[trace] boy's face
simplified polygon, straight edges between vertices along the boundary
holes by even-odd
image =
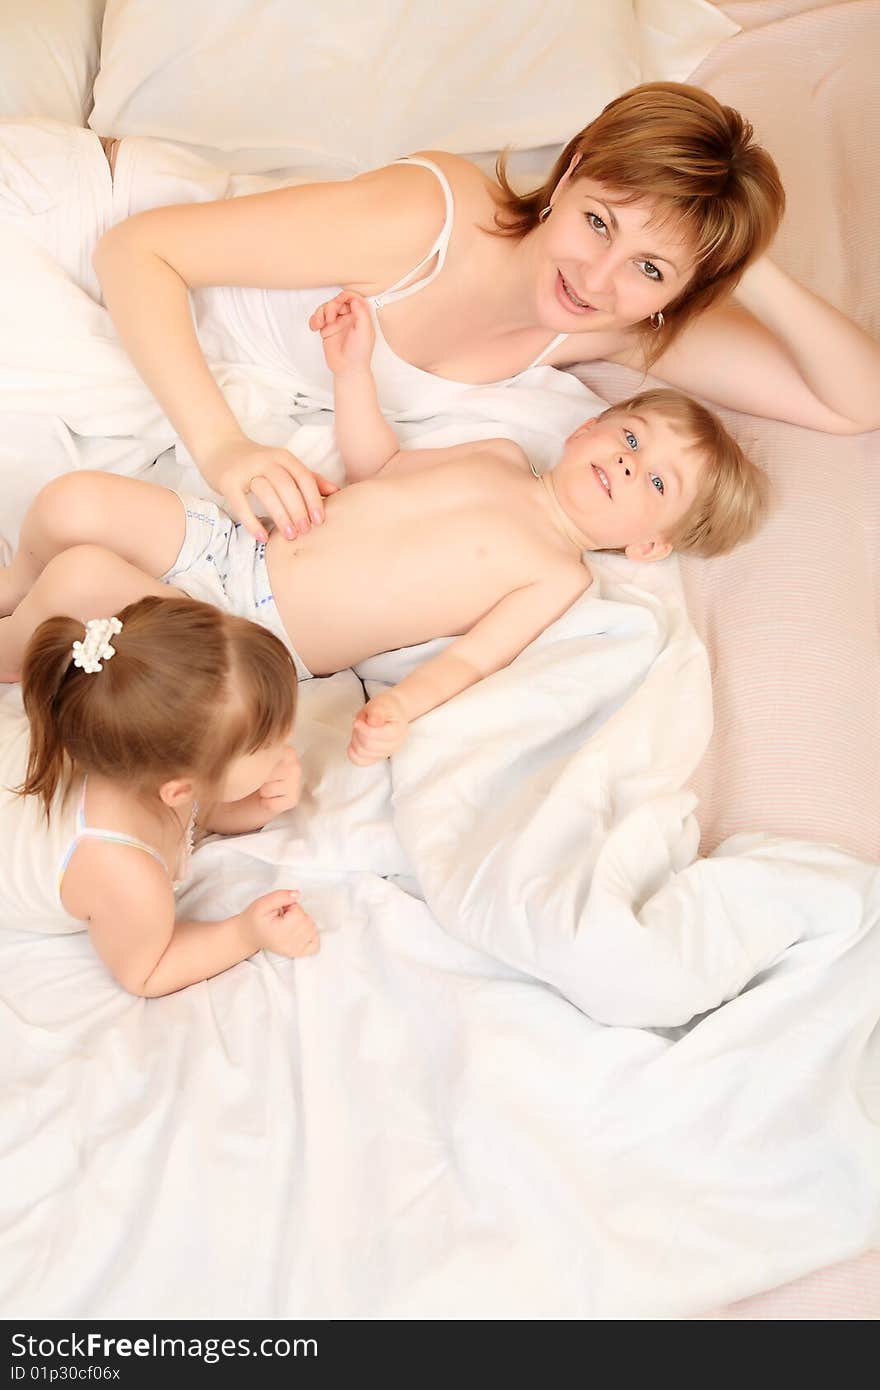
[[[649,560],[664,558],[673,549],[667,538],[696,501],[701,481],[702,465],[699,454],[666,418],[650,408],[638,412],[612,413],[588,420],[568,438],[561,460],[552,473],[553,488],[560,505],[589,542],[589,548],[625,550],[630,559]]]

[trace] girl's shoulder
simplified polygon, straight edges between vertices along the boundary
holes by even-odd
[[[96,908],[108,894],[115,896],[123,882],[127,893],[135,895],[171,887],[164,844],[157,844],[156,824],[136,799],[115,788],[89,783],[84,801],[84,823],[77,818],[71,842],[71,851],[62,882],[62,900],[66,910],[82,920],[92,916]]]

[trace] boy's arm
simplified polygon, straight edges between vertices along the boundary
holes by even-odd
[[[348,482],[356,482],[374,475],[399,450],[396,435],[381,413],[370,363],[375,339],[375,334],[369,308],[361,296],[349,291],[343,291],[314,311],[309,321],[310,328],[321,334],[325,359],[334,379],[335,434]]]
[[[367,765],[397,750],[405,740],[408,724],[494,672],[505,667],[584,593],[592,582],[592,575],[580,564],[525,586],[505,596],[465,634],[455,639],[444,651],[427,661],[391,689],[372,699],[356,716],[348,756],[359,765]]]
[[[479,448],[480,444],[472,443],[436,449],[401,450],[394,430],[382,414],[370,365],[375,338],[370,312],[365,299],[350,291],[341,291],[335,298],[319,306],[309,319],[311,329],[321,334],[325,359],[334,379],[335,434],[348,483],[364,480],[390,468],[423,469],[446,461],[454,455]],[[491,442],[496,453],[503,449],[525,465],[527,461],[522,449],[510,440],[496,439]]]
[[[381,412],[372,371],[368,366],[348,374],[339,374],[334,377],[335,426],[336,440],[345,470],[346,481],[351,483],[376,475],[399,451],[399,444],[395,433]]]
[[[478,681],[509,665],[535,638],[562,615],[591,584],[592,576],[581,564],[574,569],[566,569],[559,575],[533,582],[505,596],[465,634],[457,638],[442,652],[424,663],[391,690],[402,703],[408,720],[416,719]]]

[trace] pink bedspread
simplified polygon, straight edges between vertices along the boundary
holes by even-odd
[[[719,561],[682,560],[682,571],[692,613],[709,651],[713,669],[716,727],[707,755],[695,775],[704,853],[737,831],[764,831],[835,843],[868,858],[880,857],[880,649],[878,645],[878,561],[880,557],[880,433],[845,439],[722,411],[727,424],[772,478],[777,506],[758,539]],[[876,230],[880,220],[880,88],[875,77],[880,48],[880,5],[874,0],[822,5],[813,0],[742,0],[721,6],[744,30],[717,47],[692,79],[747,114],[781,167],[789,208],[773,253],[781,265],[880,336],[880,267]],[[880,1316],[880,1254],[868,1254],[705,1317],[757,1319],[870,1319]],[[641,386],[640,376],[607,365],[578,373],[611,401]]]

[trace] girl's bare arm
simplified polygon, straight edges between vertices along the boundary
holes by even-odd
[[[218,921],[176,921],[174,895],[168,875],[158,862],[136,848],[96,841],[78,846],[61,891],[66,908],[87,923],[92,946],[117,981],[127,992],[146,998],[162,996],[207,979],[233,967],[265,947],[288,956],[313,954],[318,948],[315,926],[290,891],[280,890],[261,897],[237,914]]]

